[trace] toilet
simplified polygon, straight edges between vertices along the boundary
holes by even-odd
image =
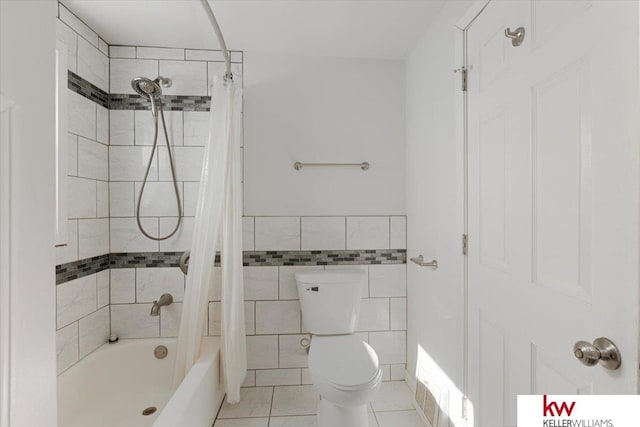
[[[301,306],[304,327],[312,336],[308,359],[309,371],[313,384],[319,391],[321,399],[318,405],[318,427],[368,427],[367,404],[379,390],[382,378],[382,368],[375,350],[355,334],[366,273],[359,270],[342,270],[340,271],[302,271],[294,273]]]

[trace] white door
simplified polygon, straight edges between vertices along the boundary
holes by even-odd
[[[638,390],[638,227],[639,215],[638,180],[638,3],[634,1],[494,1],[490,2],[467,31],[467,61],[471,68],[468,83],[468,230],[469,234],[468,289],[469,394],[476,426],[487,427],[515,426],[517,394],[635,394]],[[573,344],[580,340],[592,341],[601,336],[611,339],[621,350],[622,366],[616,371],[582,365],[573,354]],[[505,34],[506,27],[526,29],[523,43],[516,48]]]

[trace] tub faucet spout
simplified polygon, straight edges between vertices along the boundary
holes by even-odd
[[[161,295],[160,299],[158,300],[153,301],[153,306],[152,306],[150,315],[153,316],[158,316],[160,313],[160,308],[163,306],[167,306],[173,303],[173,297],[170,293],[166,293]]]

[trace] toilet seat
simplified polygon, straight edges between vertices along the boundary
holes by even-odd
[[[338,335],[336,336],[314,336],[312,342],[309,354],[309,367],[314,383],[323,383],[337,390],[348,392],[354,392],[371,389],[378,385],[382,377],[382,371],[377,354],[371,346],[355,335]]]

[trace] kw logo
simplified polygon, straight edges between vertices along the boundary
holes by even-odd
[[[543,395],[543,416],[562,416],[565,411],[567,416],[571,416],[576,404],[575,401],[570,403],[570,405],[566,402],[562,402],[559,406],[557,402],[551,401],[547,403],[547,395]]]

